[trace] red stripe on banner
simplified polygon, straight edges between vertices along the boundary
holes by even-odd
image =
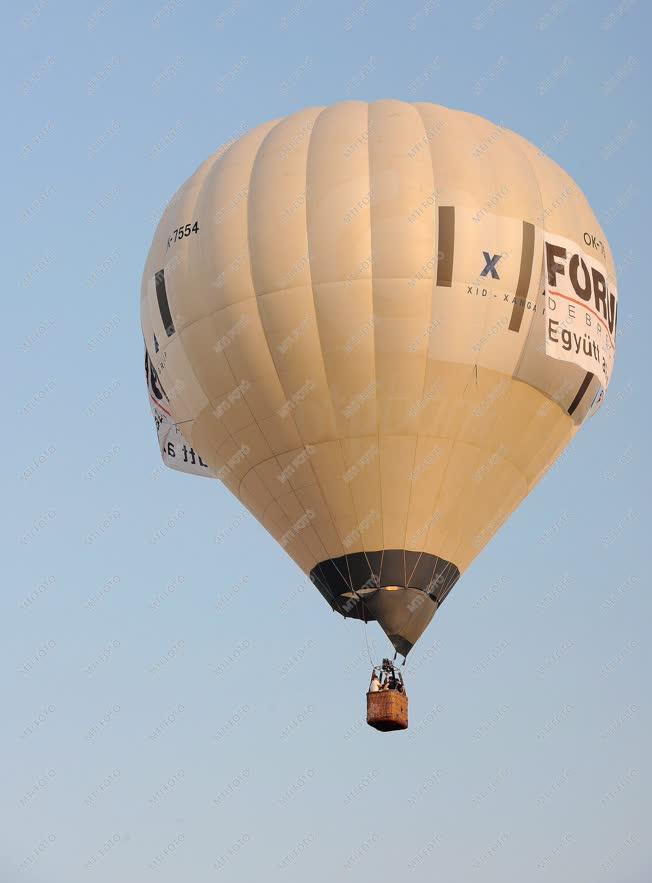
[[[603,326],[605,329],[611,341],[612,345],[615,350],[615,343],[608,327],[601,316],[591,308],[587,306],[585,302],[580,301],[556,291],[551,290],[548,294],[561,297],[571,302],[580,306],[594,315]]]
[[[165,409],[154,396],[150,393],[150,398],[153,403],[169,417],[174,423],[174,419],[170,412]]]

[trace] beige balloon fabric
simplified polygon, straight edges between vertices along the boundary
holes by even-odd
[[[557,165],[520,136],[479,117],[432,104],[382,100],[311,108],[256,128],[212,155],[173,197],[157,229],[143,275],[141,309],[152,401],[183,436],[185,455],[223,481],[312,580],[334,609],[345,615],[379,622],[399,652],[408,653],[453,585],[602,401],[613,365],[617,299],[614,263],[604,234],[580,189]],[[181,445],[161,445],[165,462],[184,469]]]

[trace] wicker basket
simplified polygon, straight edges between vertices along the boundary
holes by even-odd
[[[381,690],[380,692],[367,692],[367,723],[382,732],[407,729],[408,725],[408,699],[406,693],[398,690]]]

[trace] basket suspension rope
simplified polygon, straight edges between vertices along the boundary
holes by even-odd
[[[369,646],[367,630],[367,621],[363,619],[363,628],[365,639],[366,646],[370,662],[373,669],[374,664]]]

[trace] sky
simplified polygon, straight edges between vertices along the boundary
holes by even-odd
[[[1,754],[0,882],[75,883],[79,881],[358,880],[465,883],[524,879],[560,883],[643,883],[652,879],[650,816],[650,476],[646,458],[651,426],[644,385],[651,313],[645,271],[649,246],[650,6],[638,0],[342,2],[119,2],[29,2],[4,5],[2,14],[4,281],[6,448],[3,456],[4,576],[0,598]],[[407,661],[411,729],[385,736],[365,726],[363,705],[370,667],[363,625],[337,617],[292,561],[222,485],[163,469],[146,397],[138,306],[142,268],[160,213],[175,190],[220,144],[269,119],[337,100],[392,98],[434,102],[476,113],[515,130],[548,152],[582,187],[607,233],[618,268],[620,309],[617,362],[605,405],[461,579]],[[375,661],[390,649],[377,624],[369,624],[367,638]]]

